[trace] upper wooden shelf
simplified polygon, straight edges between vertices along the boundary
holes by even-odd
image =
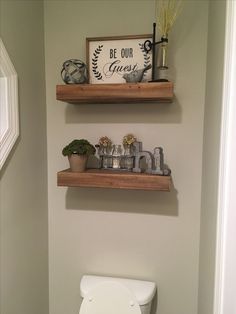
[[[170,191],[171,181],[171,176],[162,176],[143,173],[137,173],[121,171],[117,171],[97,169],[88,169],[84,172],[81,173],[77,172],[72,172],[68,169],[57,173],[57,186],[78,187],[88,187],[105,188],[122,189],[145,190]]]
[[[81,84],[57,85],[56,93],[57,99],[65,102],[74,103],[127,103],[150,102],[171,102],[173,98],[173,82],[157,82],[153,83],[149,83],[135,83],[113,84]]]

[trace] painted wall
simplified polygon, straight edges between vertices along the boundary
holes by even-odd
[[[226,1],[220,1],[210,2],[209,11],[208,53],[207,60],[206,102],[205,107],[204,134],[203,155],[202,190],[201,236],[200,249],[199,293],[199,314],[206,314],[213,313],[214,284],[215,266],[215,256],[216,236],[217,214],[218,190],[218,176],[220,137],[221,116],[222,102],[224,54],[225,24]]]
[[[46,172],[47,168],[46,153],[46,116],[45,93],[44,50],[43,25],[43,1],[7,1],[1,0],[1,7],[0,24],[1,36],[19,77],[20,133],[20,137],[0,174],[0,218],[1,248],[1,270],[0,274],[1,282],[1,314],[48,314],[48,289],[47,238],[47,177]]]
[[[46,68],[48,159],[49,224],[50,304],[50,314],[77,313],[81,302],[79,287],[81,276],[86,273],[152,280],[158,284],[158,311],[155,307],[152,313],[169,314],[197,314],[201,194],[201,179],[206,62],[208,15],[208,1],[186,1],[181,17],[177,22],[170,37],[170,77],[175,83],[175,101],[171,104],[83,105],[77,106],[55,101],[55,85],[62,83],[60,72],[62,64],[66,59],[73,58],[85,60],[86,50],[85,41],[86,37],[151,33],[154,19],[154,1],[106,1],[45,1],[45,46]],[[59,188],[56,184],[56,172],[68,167],[67,161],[61,154],[62,148],[74,138],[86,138],[95,144],[102,135],[109,135],[115,143],[119,143],[124,135],[132,131],[144,144],[145,149],[149,150],[158,145],[163,146],[167,164],[172,168],[173,186],[171,193],[96,189]]]

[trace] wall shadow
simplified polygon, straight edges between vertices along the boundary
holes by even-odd
[[[170,192],[153,191],[133,190],[105,189],[107,188],[88,188],[68,187],[66,194],[66,209],[71,210],[87,210],[94,211],[117,212],[142,213],[155,215],[174,216],[178,216],[178,205],[177,192],[173,186]]]
[[[176,97],[172,103],[141,103],[119,104],[67,104],[65,111],[65,121],[67,124],[82,123],[147,123],[149,124],[154,123],[158,123],[162,124],[167,123],[181,123],[182,117],[182,108]]]
[[[155,314],[157,310],[158,306],[158,286],[152,302],[151,309],[151,314]]]

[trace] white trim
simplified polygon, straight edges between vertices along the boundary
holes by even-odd
[[[18,83],[17,74],[1,39],[0,40],[0,71],[3,82],[1,85],[1,95],[5,95],[0,98],[0,112],[1,120],[5,123],[1,123],[0,136],[0,169],[1,169],[16,141],[19,135],[19,124],[18,101]]]
[[[236,94],[235,90],[236,78],[236,1],[227,1],[226,16],[225,45],[225,61],[224,76],[223,97],[222,101],[223,107],[222,113],[220,161],[218,208],[218,217],[216,251],[216,266],[215,285],[214,308],[214,314],[227,314],[236,313],[236,300],[235,296],[236,286],[236,234],[236,193],[235,186],[236,168],[235,164],[236,158]]]

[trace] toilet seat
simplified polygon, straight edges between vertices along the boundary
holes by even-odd
[[[81,306],[79,314],[141,314],[140,307],[134,295],[123,285],[119,283],[111,281],[106,281],[96,285],[84,298]]]

